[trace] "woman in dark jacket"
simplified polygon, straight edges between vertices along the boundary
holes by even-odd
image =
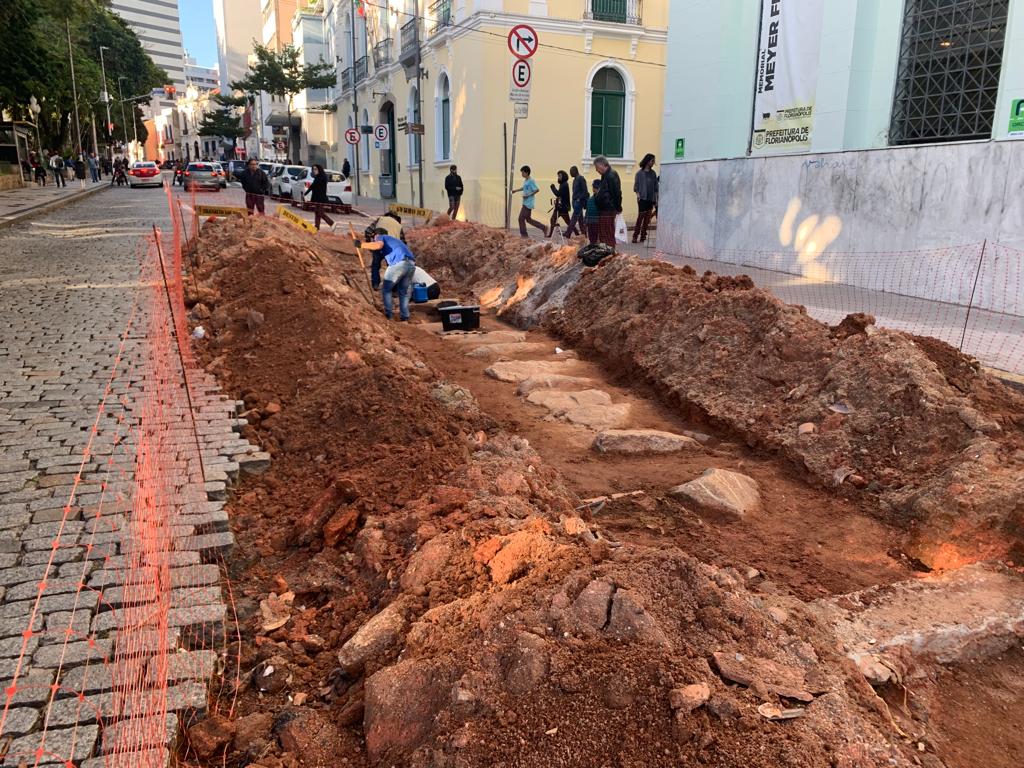
[[[310,201],[314,204],[315,222],[316,230],[320,229],[321,219],[333,228],[334,220],[326,214],[323,209],[328,202],[327,187],[328,179],[321,164],[317,164],[312,167],[313,178],[311,184],[305,194],[310,196]]]
[[[559,216],[565,221],[566,225],[570,225],[570,192],[568,182],[568,174],[563,170],[559,170],[557,174],[558,187],[551,183],[550,188],[555,197],[553,210],[547,235],[549,238],[553,235]]]

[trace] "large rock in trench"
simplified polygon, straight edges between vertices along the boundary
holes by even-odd
[[[416,749],[431,733],[435,718],[450,701],[453,671],[443,669],[421,659],[410,659],[380,670],[366,680],[364,699],[364,730],[368,755],[372,764],[391,754],[406,755]]]
[[[368,661],[390,650],[401,640],[407,627],[407,622],[405,614],[406,606],[402,600],[396,600],[365,623],[341,648],[338,653],[339,664],[346,673],[358,675]]]
[[[549,389],[567,391],[578,391],[596,388],[598,382],[592,379],[568,375],[547,373],[532,376],[519,383],[516,393],[521,396],[526,396],[537,390]]]
[[[700,450],[701,444],[689,437],[664,431],[651,429],[613,429],[600,432],[591,446],[596,452],[634,455],[654,453],[659,454],[691,450]]]
[[[668,490],[669,495],[694,505],[702,510],[734,519],[741,519],[748,513],[760,509],[760,496],[757,482],[748,476],[724,469],[710,468],[698,478]]]
[[[572,375],[578,371],[579,366],[574,360],[560,361],[506,361],[496,362],[485,370],[485,374],[497,380],[517,384],[531,377],[546,374],[553,374]]]
[[[526,397],[528,402],[545,407],[555,416],[575,424],[593,429],[601,430],[621,426],[629,417],[631,409],[629,403],[613,404],[609,394],[600,390],[585,390],[577,392],[571,392],[556,390],[536,390]]]

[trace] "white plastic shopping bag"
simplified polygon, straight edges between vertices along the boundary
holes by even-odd
[[[616,215],[615,224],[615,238],[618,243],[627,243],[629,239],[625,217],[620,213]]]

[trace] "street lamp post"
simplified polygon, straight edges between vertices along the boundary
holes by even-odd
[[[108,137],[108,150],[111,162],[113,159],[113,151],[110,140],[111,136],[110,125],[111,125],[110,106],[109,92],[108,92],[103,53],[104,50],[111,50],[106,46],[100,46],[99,49],[103,82],[103,99],[106,109],[106,125]]]

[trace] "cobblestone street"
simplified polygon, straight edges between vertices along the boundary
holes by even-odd
[[[166,555],[171,585],[166,633],[140,646],[137,632],[119,647],[135,611],[149,611],[158,601],[139,587],[152,585],[130,568],[140,532],[133,530],[138,411],[146,351],[146,305],[139,265],[152,224],[169,228],[166,198],[160,189],[110,189],[50,214],[0,232],[0,297],[4,310],[0,324],[0,678],[7,697],[0,727],[6,764],[119,765],[164,765],[178,729],[178,718],[206,710],[207,679],[218,665],[218,648],[194,640],[223,631],[226,609],[220,593],[217,559],[233,542],[222,507],[227,487],[244,464],[257,469],[263,461],[237,433],[236,404],[218,395],[212,382],[195,372],[196,440],[204,456],[206,487],[175,487],[177,509],[166,510],[171,538]],[[156,691],[157,706],[130,704],[126,690]],[[120,733],[135,729],[151,736],[133,737],[131,749],[152,747],[154,751],[128,755]],[[156,728],[133,727],[159,718]],[[116,753],[118,759],[104,763],[103,753]],[[165,658],[178,647],[170,666]]]

